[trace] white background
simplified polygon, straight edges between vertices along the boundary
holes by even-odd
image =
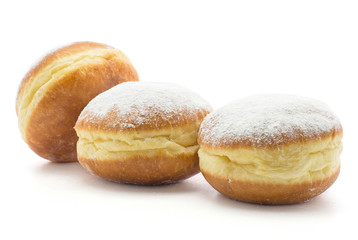
[[[1,124],[0,207],[0,239],[227,239],[314,239],[335,239],[344,235],[349,239],[357,239],[357,174],[358,164],[356,152],[357,147],[358,100],[356,84],[358,75],[358,1],[288,1],[180,1],[176,3],[168,1],[68,1],[0,1]],[[77,163],[65,164],[50,163],[34,154],[21,139],[17,126],[15,103],[18,85],[32,63],[49,50],[66,43],[83,40],[102,42],[118,48],[128,55],[137,70],[142,81],[174,82],[197,92],[209,101],[215,109],[235,99],[258,93],[290,93],[313,97],[328,103],[341,119],[344,129],[344,147],[341,173],[335,184],[322,195],[306,203],[287,206],[263,206],[238,202],[225,198],[210,187],[200,175],[174,185],[155,187],[144,187],[112,183],[90,175]]]

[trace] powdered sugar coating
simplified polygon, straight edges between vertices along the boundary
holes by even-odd
[[[249,146],[275,146],[294,141],[318,138],[325,134],[341,128],[341,124],[338,118],[330,109],[327,105],[319,101],[309,98],[291,95],[277,94],[269,94],[265,95],[256,95],[235,101],[208,115],[204,120],[201,126],[199,134],[199,142],[215,146],[221,146],[237,144],[241,144]]]
[[[114,125],[109,127],[109,121],[103,121],[101,124],[103,128],[133,129],[143,125],[152,125],[157,121],[159,126],[164,121],[168,126],[177,122],[183,121],[203,111],[207,112],[211,112],[211,107],[208,102],[195,93],[189,90],[174,84],[165,83],[125,82],[114,87],[100,94],[89,103],[84,109],[79,117],[78,122],[85,121],[88,123],[97,123],[103,119],[107,119],[110,117],[115,120],[110,123]],[[113,113],[115,113],[116,117],[112,117]],[[202,118],[207,114],[205,113]]]

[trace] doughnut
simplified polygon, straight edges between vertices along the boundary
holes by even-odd
[[[230,198],[240,201],[263,204],[290,204],[306,201],[322,193],[334,183],[340,171],[340,154],[342,150],[342,127],[338,118],[327,105],[317,100],[293,95],[275,94],[257,95],[235,101],[209,114],[203,121],[198,134],[200,170],[208,183],[220,193]]]
[[[197,133],[200,125],[205,116],[211,111],[210,105],[195,93],[173,84],[157,83],[127,82],[114,87],[93,99],[82,111],[75,126],[78,137],[77,149],[78,159],[80,163],[88,172],[108,180],[125,183],[145,185],[156,185],[176,182],[189,177],[199,172]]]
[[[131,81],[138,81],[137,73],[127,57],[120,51],[107,45],[91,42],[78,42],[57,49],[44,57],[32,67],[23,79],[20,85],[16,101],[16,110],[18,118],[18,125],[23,139],[34,152],[43,158],[55,162],[70,162],[77,161],[76,144],[78,138],[73,128],[80,113],[90,100],[100,93],[122,82]]]

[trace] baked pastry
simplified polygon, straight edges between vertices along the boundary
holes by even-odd
[[[78,42],[73,44],[60,48],[50,53],[41,59],[25,76],[20,86],[17,98],[16,107],[18,118],[18,124],[22,137],[32,150],[40,156],[54,162],[69,162],[77,160],[76,148],[77,136],[73,128],[80,113],[90,100],[100,93],[122,82],[131,81],[138,81],[138,77],[136,71],[128,59],[122,52],[107,45],[91,42]]]
[[[258,95],[235,101],[208,115],[204,120],[200,128],[198,139],[200,147],[199,154],[201,171],[206,179],[216,190],[229,197],[241,201],[265,204],[285,204],[296,203],[308,200],[320,194],[333,184],[339,174],[340,166],[340,161],[339,157],[342,150],[342,127],[338,118],[324,103],[311,99],[297,96],[275,94],[271,95]]]
[[[135,184],[152,185],[175,182],[189,177],[199,172],[197,151],[199,147],[197,143],[197,134],[200,124],[204,118],[211,110],[210,105],[198,95],[186,89],[176,85],[161,83],[149,83],[129,82],[118,85],[94,98],[83,110],[75,126],[79,139],[77,146],[78,159],[82,166],[89,172],[109,180]]]

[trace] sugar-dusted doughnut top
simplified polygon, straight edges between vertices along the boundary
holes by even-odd
[[[342,132],[342,128],[339,119],[330,109],[327,105],[317,100],[299,96],[279,94],[269,94],[267,95],[256,95],[235,101],[208,115],[204,120],[201,126],[198,140],[200,144],[208,146],[219,147],[231,147],[235,146],[258,147],[273,147],[294,142],[310,140],[337,134]]]
[[[94,130],[125,131],[148,129],[154,129],[179,126],[200,121],[211,111],[211,107],[208,102],[195,93],[182,87],[173,84],[165,83],[128,82],[116,86],[94,98],[84,109],[79,117],[75,128],[79,130],[83,129]]]

